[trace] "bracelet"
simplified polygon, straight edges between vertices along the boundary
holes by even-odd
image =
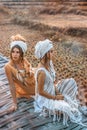
[[[56,100],[56,96],[52,96],[54,97],[51,99]]]
[[[55,95],[55,99],[56,101],[56,97]]]

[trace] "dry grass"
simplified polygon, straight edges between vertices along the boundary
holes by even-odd
[[[10,40],[9,42],[10,36],[19,33],[26,37],[28,44],[28,51],[26,55],[27,59],[29,60],[32,65],[32,66],[36,67],[38,63],[38,62],[34,56],[34,47],[36,43],[37,42],[46,38],[48,38],[53,41],[54,47],[54,65],[57,73],[58,79],[59,80],[63,78],[67,78],[74,77],[79,87],[79,97],[82,102],[84,102],[85,97],[82,98],[81,94],[85,95],[87,95],[83,93],[86,91],[87,83],[87,44],[87,36],[86,32],[87,33],[85,25],[84,24],[84,28],[76,28],[76,27],[78,24],[74,22],[75,26],[75,28],[72,27],[72,25],[71,23],[71,27],[67,28],[58,27],[55,18],[58,17],[62,18],[62,14],[58,15],[56,15],[56,17],[52,13],[52,17],[45,14],[46,15],[39,14],[40,10],[38,12],[38,8],[33,10],[37,12],[36,13],[31,11],[34,11],[30,9],[32,15],[30,15],[29,10],[22,10],[24,11],[16,10],[17,11],[11,10],[11,13],[12,15],[10,19],[11,24],[7,25],[1,25],[0,30],[0,43],[1,47],[0,48],[0,52],[4,54],[5,56],[9,56],[9,52],[8,48]],[[66,24],[63,20],[63,26],[67,25]],[[3,18],[2,21],[7,20]],[[57,26],[52,26],[52,24],[54,24]],[[48,21],[48,20],[50,20],[50,25]],[[83,43],[83,41],[86,41],[86,42]],[[83,17],[79,17],[79,19],[81,18]],[[83,87],[83,91],[81,91],[82,89]],[[7,13],[9,11],[8,9]],[[3,15],[3,10],[2,13]]]

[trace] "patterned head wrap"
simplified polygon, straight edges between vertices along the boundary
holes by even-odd
[[[21,41],[13,41],[12,43],[11,41],[10,48],[11,49],[17,45],[22,49],[22,50],[24,54],[27,50],[27,44],[25,42]]]
[[[41,59],[52,47],[53,49],[52,41],[51,41],[48,39],[47,39],[43,41],[40,41],[36,44],[35,49],[35,55],[37,59]]]

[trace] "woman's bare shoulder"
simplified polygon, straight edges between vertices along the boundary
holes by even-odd
[[[30,62],[25,58],[24,57],[24,61],[27,65],[28,63],[28,66],[31,66]]]
[[[10,61],[6,63],[4,67],[7,68],[8,68],[13,65],[12,64]]]
[[[38,72],[38,76],[41,77],[45,77],[45,75],[46,75],[44,70],[39,70]]]

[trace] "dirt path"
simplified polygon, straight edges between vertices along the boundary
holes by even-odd
[[[66,27],[70,28],[68,27],[76,28],[80,28],[78,27],[83,28],[85,28],[83,27],[87,28],[87,16],[79,15],[69,14],[65,14],[51,15],[43,14],[45,15],[40,15],[40,19],[41,23],[48,24],[51,26],[58,26],[60,28],[68,28]]]

